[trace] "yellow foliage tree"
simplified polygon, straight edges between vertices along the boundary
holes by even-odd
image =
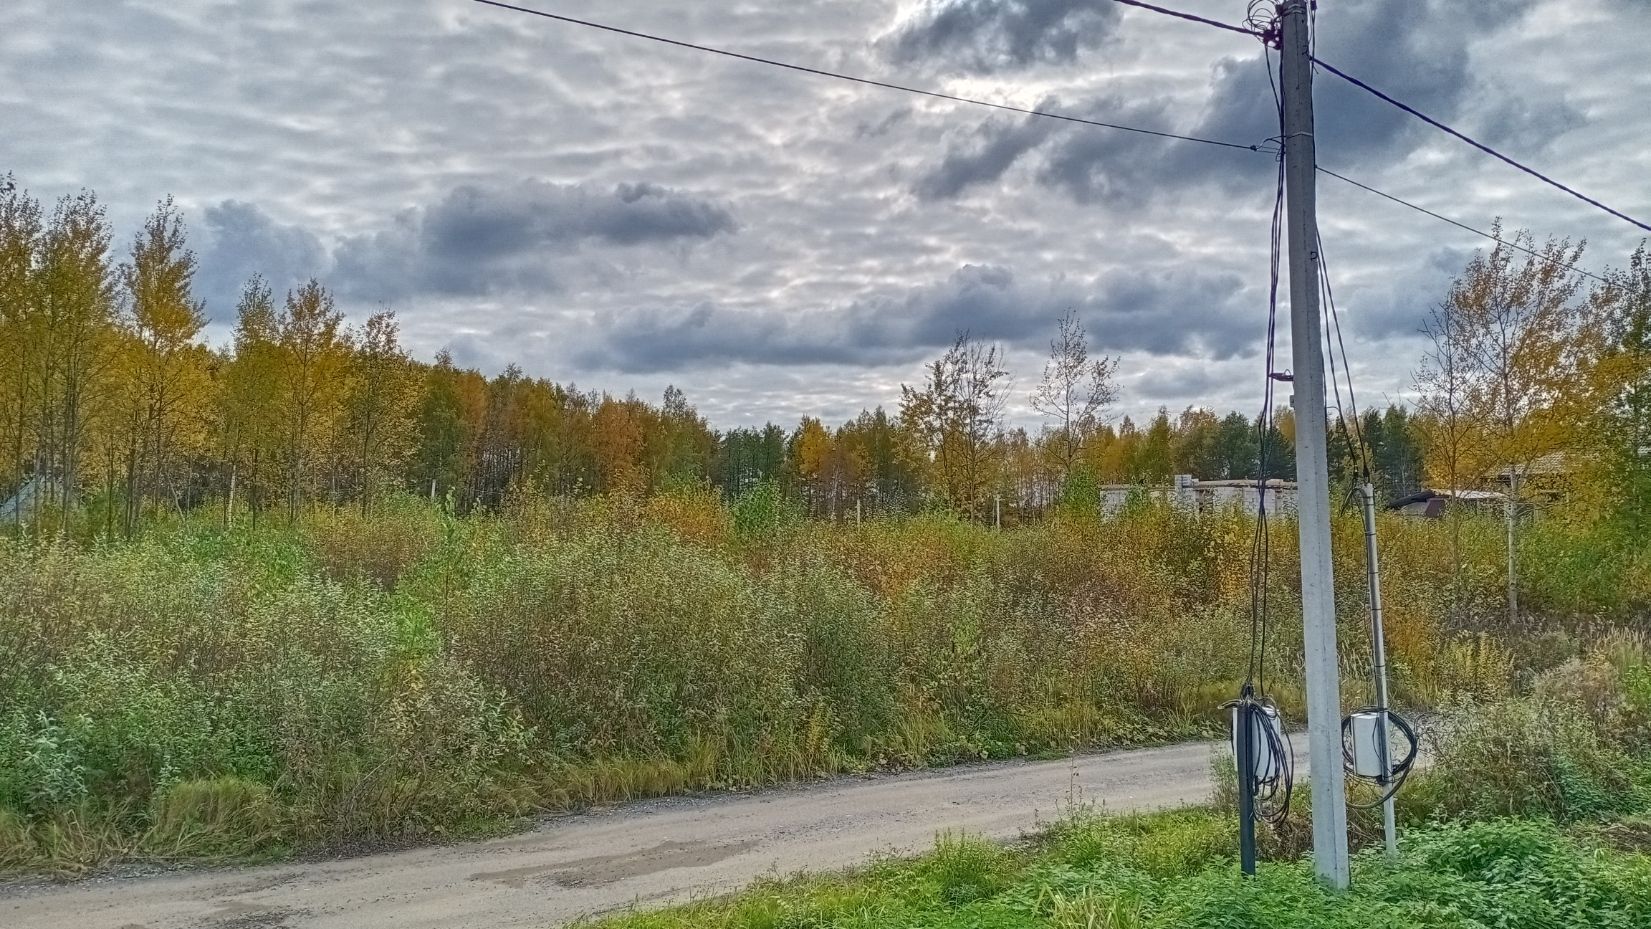
[[[183,222],[170,197],[159,205],[133,241],[130,261],[119,269],[128,306],[119,361],[118,395],[125,452],[125,525],[131,533],[145,500],[169,499],[180,510],[183,479],[170,467],[174,460],[186,460],[204,447],[212,398],[207,353],[198,340],[206,322],[202,305],[192,299],[191,284],[196,268],[196,256],[186,248]]]

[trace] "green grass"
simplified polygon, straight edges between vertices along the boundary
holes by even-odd
[[[1573,835],[1545,821],[1515,819],[1427,826],[1406,831],[1400,861],[1388,862],[1377,849],[1354,855],[1352,892],[1331,893],[1317,880],[1307,859],[1264,863],[1256,879],[1243,879],[1231,857],[1236,842],[1232,817],[1203,810],[1114,819],[1077,817],[1031,844],[1013,850],[975,839],[943,837],[933,852],[914,860],[884,862],[854,874],[766,883],[730,899],[610,918],[595,924],[602,929],[1177,929],[1385,929],[1411,926],[1521,929],[1525,927],[1640,927],[1651,923],[1651,856],[1615,846],[1600,836]]]

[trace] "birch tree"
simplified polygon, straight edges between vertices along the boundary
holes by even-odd
[[[1064,485],[1100,423],[1102,413],[1118,399],[1115,378],[1119,359],[1115,357],[1090,360],[1087,333],[1074,311],[1060,318],[1057,337],[1051,342],[1049,359],[1045,364],[1042,380],[1031,395],[1032,406],[1046,418],[1044,445],[1053,453],[1060,482]]]

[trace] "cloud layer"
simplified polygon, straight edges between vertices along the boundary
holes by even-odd
[[[157,199],[171,193],[185,209],[202,267],[198,286],[222,340],[244,279],[259,272],[280,290],[319,275],[355,317],[392,305],[414,350],[493,368],[515,361],[530,372],[594,388],[654,394],[675,382],[722,427],[817,413],[834,419],[898,397],[898,386],[962,329],[1003,344],[1027,391],[1060,314],[1078,311],[1100,352],[1122,356],[1123,408],[1140,417],[1162,405],[1252,409],[1259,392],[1274,161],[1270,156],[1008,114],[763,68],[449,0],[369,4],[231,4],[216,0],[133,0],[117,5],[15,0],[0,38],[1,169],[44,198],[90,186],[106,200],[122,246]],[[952,0],[668,5],[612,0],[593,19],[771,57],[1111,122],[1253,144],[1278,134],[1266,57],[1253,40],[1110,3],[1066,0]],[[1625,0],[1371,0],[1319,10],[1320,56],[1634,214],[1651,213],[1643,179],[1651,8]],[[1590,268],[1621,261],[1637,240],[1632,229],[1552,192],[1321,72],[1316,85],[1320,162],[1473,225],[1505,224],[1590,239]],[[1418,349],[1415,327],[1481,239],[1325,179],[1319,218],[1362,397],[1402,399]],[[1241,0],[1183,0],[1185,9],[1230,22],[1243,16]]]

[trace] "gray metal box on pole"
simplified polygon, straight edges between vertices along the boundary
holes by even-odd
[[[1349,885],[1346,795],[1340,733],[1341,715],[1331,541],[1325,391],[1319,300],[1319,262],[1316,222],[1316,163],[1307,0],[1286,0],[1281,5],[1281,76],[1284,112],[1284,142],[1298,498],[1297,518],[1299,526],[1314,859],[1318,876],[1337,889]]]

